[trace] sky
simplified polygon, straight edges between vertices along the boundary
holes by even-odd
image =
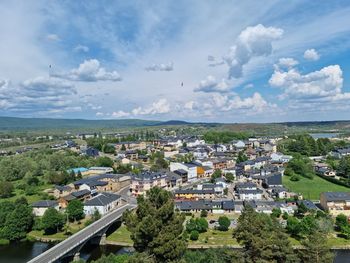
[[[221,1],[198,0],[158,1],[109,1],[67,1],[16,0],[12,1],[0,1],[0,34],[0,116],[99,119],[127,119],[178,120],[208,122],[268,122],[350,120],[350,1],[329,0],[311,1],[307,0]]]

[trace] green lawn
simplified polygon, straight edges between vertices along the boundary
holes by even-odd
[[[301,180],[297,181],[294,182],[289,180],[289,177],[285,176],[283,178],[283,185],[289,189],[289,190],[297,193],[301,193],[305,199],[318,200],[319,200],[320,194],[321,192],[334,191],[343,191],[350,192],[350,188],[334,184],[317,176],[314,176],[313,180],[302,177]]]
[[[107,237],[107,241],[117,242],[120,243],[124,243],[129,245],[132,246],[133,242],[130,237],[130,233],[127,229],[125,225],[121,225],[117,230],[108,236]]]
[[[189,245],[200,246],[223,246],[238,245],[238,243],[232,236],[232,228],[227,231],[222,231],[210,229],[208,229],[208,231],[199,235],[199,239],[195,241],[193,241],[189,240]]]
[[[36,186],[37,192],[36,194],[30,195],[26,195],[25,191],[20,189],[16,189],[13,192],[13,196],[12,196],[8,198],[2,198],[1,197],[0,202],[3,201],[7,200],[8,201],[14,201],[19,198],[21,197],[25,197],[28,201],[29,204],[45,199],[39,194],[43,193],[43,191],[49,188],[52,188],[53,185],[51,184],[44,184],[42,185]],[[16,188],[17,184],[23,183],[23,180],[19,180],[13,183],[15,187]]]

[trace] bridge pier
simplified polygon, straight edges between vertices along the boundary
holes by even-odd
[[[106,245],[106,233],[104,233],[101,237],[99,244],[100,245]]]
[[[80,259],[80,252],[78,252],[74,254],[73,261],[79,261]]]

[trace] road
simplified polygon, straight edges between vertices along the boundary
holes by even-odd
[[[66,254],[74,248],[82,244],[92,237],[97,233],[110,224],[122,216],[123,212],[128,209],[132,209],[137,206],[133,204],[127,204],[123,206],[116,209],[102,217],[101,219],[93,223],[60,243],[31,260],[27,263],[48,263],[57,260]]]

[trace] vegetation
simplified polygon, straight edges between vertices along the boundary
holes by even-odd
[[[220,216],[218,220],[219,225],[218,229],[221,231],[228,231],[229,227],[231,223],[231,222],[228,217],[224,216]]]
[[[305,177],[313,180],[314,174],[312,163],[310,159],[299,154],[296,154],[293,159],[289,161],[285,170],[285,175],[290,177],[291,182],[292,181],[299,181],[301,177]]]
[[[62,230],[63,227],[65,222],[65,218],[64,215],[57,211],[56,209],[52,208],[48,208],[41,219],[41,224],[42,228],[47,235],[56,233]]]
[[[283,185],[285,186],[291,191],[302,194],[304,198],[312,200],[319,200],[321,191],[322,192],[333,191],[338,192],[344,191],[348,191],[350,190],[346,187],[335,184],[323,179],[318,176],[314,176],[313,180],[306,178],[301,178],[300,181],[293,181],[289,180],[292,178],[285,176],[281,179],[283,180]]]
[[[0,215],[0,238],[9,240],[11,241],[20,240],[26,237],[26,235],[31,229],[33,225],[34,221],[34,217],[32,213],[32,208],[26,203],[21,200],[19,200],[13,203],[9,202],[5,202],[1,204]]]
[[[198,217],[200,218],[191,218],[191,219],[187,221],[186,226],[186,231],[189,233],[193,233],[191,232],[196,231],[199,233],[203,233],[207,231],[208,227],[208,223],[207,219],[203,217]]]
[[[70,221],[76,221],[81,219],[84,218],[85,214],[84,213],[84,208],[83,204],[80,200],[74,199],[75,200],[70,201],[66,209],[66,212]]]
[[[209,131],[205,133],[204,132],[203,138],[206,142],[211,143],[228,143],[235,139],[238,140],[248,139],[249,137],[250,136],[246,133],[242,132],[220,131]]]
[[[186,249],[186,243],[182,237],[183,229],[183,225],[185,217],[174,210],[174,202],[170,193],[157,187],[155,187],[147,192],[146,196],[138,196],[137,200],[138,206],[135,212],[128,211],[123,214],[123,219],[128,229],[131,233],[131,239],[133,240],[135,250],[140,253],[146,253],[149,257],[153,258],[155,262],[168,262],[178,260],[182,257]]]

